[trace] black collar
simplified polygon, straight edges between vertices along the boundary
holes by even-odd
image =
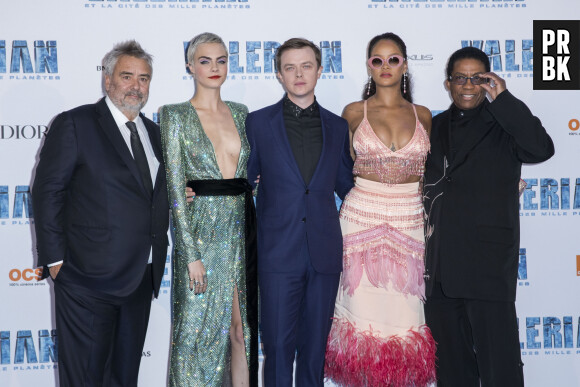
[[[309,106],[303,109],[290,100],[286,93],[283,99],[283,106],[284,114],[293,116],[297,118],[301,118],[305,117],[310,118],[319,116],[319,109],[318,104],[315,96],[314,102]]]
[[[451,111],[451,121],[467,121],[478,115],[482,110],[489,103],[486,98],[480,104],[474,108],[470,109],[462,109],[458,108],[455,104],[452,104]]]

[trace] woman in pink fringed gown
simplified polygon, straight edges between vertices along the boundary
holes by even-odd
[[[369,42],[367,68],[370,76],[361,101],[348,104],[342,115],[349,123],[354,164],[355,186],[345,199],[340,214],[344,248],[343,272],[326,354],[326,377],[343,386],[372,386],[421,387],[435,381],[435,343],[425,323],[423,308],[424,290],[424,244],[423,211],[420,183],[424,172],[425,159],[429,151],[430,111],[425,107],[412,104],[407,66],[406,45],[396,34],[387,33],[374,38]]]

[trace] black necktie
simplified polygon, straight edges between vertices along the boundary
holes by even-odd
[[[153,186],[149,167],[146,155],[141,141],[137,129],[136,125],[133,121],[129,121],[125,123],[129,129],[131,133],[130,139],[133,156],[135,160],[139,170],[145,187],[150,194],[153,192]]]

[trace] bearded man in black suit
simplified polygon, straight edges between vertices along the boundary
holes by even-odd
[[[158,126],[139,113],[147,101],[152,74],[152,58],[135,40],[116,45],[103,59],[106,96],[95,104],[81,106],[58,115],[51,126],[41,152],[32,191],[39,265],[45,267],[54,281],[56,324],[58,332],[59,377],[61,386],[137,386],[138,372],[149,318],[152,296],[157,296],[164,271],[168,240],[169,208]]]

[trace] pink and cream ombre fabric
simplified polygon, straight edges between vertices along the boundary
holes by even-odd
[[[435,381],[435,343],[425,323],[422,301],[424,297],[424,246],[423,209],[419,183],[397,183],[405,180],[411,175],[422,175],[424,162],[429,146],[427,134],[418,119],[414,136],[405,147],[396,152],[391,151],[374,134],[367,120],[365,102],[365,117],[355,133],[353,143],[359,158],[359,151],[366,150],[379,155],[366,154],[366,160],[383,160],[364,162],[366,172],[381,176],[380,182],[357,177],[355,185],[343,203],[340,216],[343,233],[344,257],[343,272],[335,309],[334,319],[327,347],[325,375],[337,384],[343,386],[371,386],[422,387]]]

